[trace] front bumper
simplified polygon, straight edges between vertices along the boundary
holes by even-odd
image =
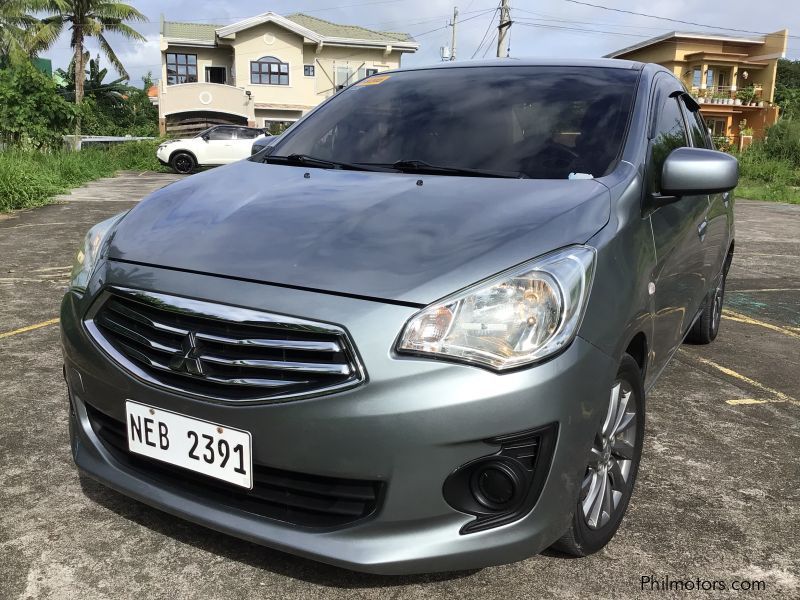
[[[579,337],[560,356],[530,369],[503,375],[468,366],[394,356],[391,351],[396,333],[417,309],[192,274],[113,263],[99,269],[85,298],[68,293],[62,305],[62,332],[67,378],[75,412],[71,429],[73,456],[80,469],[97,480],[129,496],[183,518],[263,545],[359,571],[394,574],[470,569],[523,559],[547,547],[566,530],[593,435],[602,416],[616,368],[613,360]],[[163,390],[137,380],[107,358],[87,334],[80,318],[103,283],[132,286],[138,281],[162,292],[293,315],[345,325],[359,350],[370,380],[359,388],[322,397],[272,404],[241,406],[208,402]],[[176,486],[162,484],[118,462],[101,443],[88,421],[86,403],[123,422],[126,398],[252,432],[254,461],[280,469],[324,476],[385,481],[387,486],[376,515],[340,529],[321,531],[291,525],[218,504]],[[531,511],[517,521],[488,530],[462,535],[461,528],[475,518],[451,508],[442,495],[443,482],[456,467],[497,450],[482,440],[558,422],[558,439],[540,497]]]

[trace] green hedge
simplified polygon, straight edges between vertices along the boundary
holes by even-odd
[[[106,148],[88,148],[78,152],[62,151],[52,152],[12,149],[0,151],[0,212],[46,204],[55,196],[99,178],[111,176],[121,170],[154,171],[163,170],[155,155],[158,141],[120,143]]]

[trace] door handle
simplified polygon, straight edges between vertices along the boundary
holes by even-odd
[[[706,218],[698,227],[698,235],[702,243],[702,240],[703,242],[707,231],[708,223],[708,219]]]
[[[725,207],[727,208],[729,204],[730,198],[730,192],[723,192],[722,195],[722,200]]]

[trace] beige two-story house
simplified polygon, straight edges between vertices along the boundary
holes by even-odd
[[[778,120],[779,109],[774,104],[777,60],[784,57],[787,49],[788,31],[784,29],[771,34],[738,36],[685,32],[671,32],[611,53],[606,57],[657,63],[672,71],[698,100],[703,115],[716,138],[727,138],[729,143],[738,144],[741,131],[751,129],[756,138],[763,136],[767,128]]]
[[[399,67],[403,53],[414,53],[420,47],[408,34],[372,30],[352,25],[341,25],[303,14],[281,15],[269,12],[225,26],[161,21],[160,41],[162,66],[158,92],[159,117],[161,133],[188,134],[218,123],[229,123],[263,127],[277,133],[340,89],[366,76]]]

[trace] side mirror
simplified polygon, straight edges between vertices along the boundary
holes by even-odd
[[[661,181],[662,195],[678,197],[689,195],[705,195],[729,191],[737,186],[739,173],[738,160],[732,156],[723,152],[699,148],[691,148],[686,147],[673,150],[666,159],[663,165]]]
[[[204,141],[208,142],[210,140],[210,136],[207,134],[203,134],[205,135],[201,136]]]

